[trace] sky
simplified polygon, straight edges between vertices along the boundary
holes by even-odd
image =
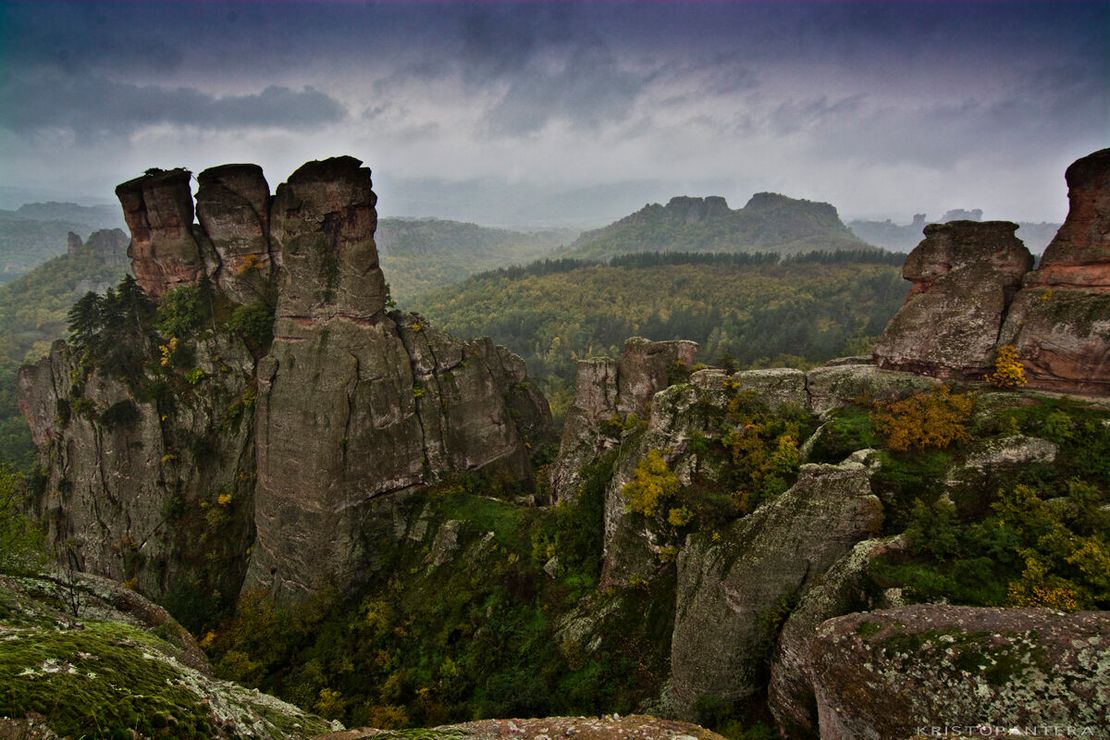
[[[266,2],[0,1],[0,199],[75,199],[111,202],[113,186],[150,168],[184,166],[195,172],[226,162],[258,162],[273,188],[304,161],[348,153],[372,167],[382,215],[437,216],[497,225],[596,225],[675,195],[723,195],[738,208],[755,192],[768,191],[835,204],[843,218],[890,218],[906,224],[917,211],[936,217],[951,208],[982,208],[986,218],[1059,222],[1067,212],[1064,170],[1072,160],[1110,145],[1110,2],[768,0],[761,2]]]

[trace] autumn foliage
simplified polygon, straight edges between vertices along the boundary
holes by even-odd
[[[903,452],[911,449],[922,450],[930,448],[944,449],[954,443],[970,441],[971,437],[965,425],[970,415],[973,402],[968,396],[951,393],[946,385],[934,391],[918,392],[903,399],[880,406],[872,415],[873,424],[885,437],[889,448],[895,451]]]
[[[1006,389],[1024,387],[1027,383],[1024,367],[1017,355],[1017,351],[1015,345],[1004,345],[998,350],[995,362],[995,372],[984,376],[984,380],[997,387]]]

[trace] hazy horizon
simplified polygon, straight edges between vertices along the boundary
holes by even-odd
[[[257,162],[273,188],[303,161],[341,154],[357,156],[373,169],[382,216],[428,216],[507,226],[596,226],[676,195],[724,195],[735,209],[758,191],[833,203],[843,219],[910,221],[917,211],[936,218],[951,208],[982,208],[987,219],[1060,222],[1067,209],[1063,171],[1070,162],[1110,143],[1110,4],[1102,2],[703,2],[699,3],[383,2],[5,2],[0,11],[0,196],[8,208],[19,190],[43,199],[112,202],[112,188],[152,166],[201,169],[230,161]]]

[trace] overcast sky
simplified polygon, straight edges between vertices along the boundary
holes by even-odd
[[[1066,211],[1063,171],[1072,160],[1110,144],[1110,2],[898,2],[316,2],[0,2],[0,189],[110,199],[114,185],[152,166],[202,168],[230,161],[259,162],[273,187],[305,160],[351,153],[372,167],[384,215],[435,215],[501,224],[602,222],[675,194],[724,194],[734,208],[764,189],[835,204],[843,217],[891,217],[905,223],[918,210],[935,217],[951,207],[982,208],[988,218],[1061,221]]]

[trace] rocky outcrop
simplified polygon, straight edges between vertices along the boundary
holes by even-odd
[[[0,737],[11,738],[197,736],[211,738],[261,737],[279,739],[307,738],[342,729],[342,724],[326,721],[267,694],[214,677],[203,654],[189,633],[159,607],[118,583],[82,574],[52,573],[13,578],[0,576],[0,631],[5,635],[0,680]]]
[[[131,233],[129,254],[136,279],[146,293],[156,298],[177,286],[194,284],[206,273],[205,260],[193,232],[194,206],[190,186],[191,173],[183,168],[168,171],[151,170],[143,176],[117,186],[116,193],[123,208],[125,221]]]
[[[105,229],[92,232],[84,244],[84,248],[92,252],[100,262],[106,265],[124,267],[129,264],[127,253],[129,242],[127,235],[121,230],[117,228]]]
[[[926,238],[908,255],[902,275],[913,283],[905,304],[886,328],[873,354],[878,366],[947,378],[978,380],[992,371],[1000,348],[1014,345],[1030,387],[1100,395],[1110,392],[1110,148],[1077,160],[1066,171],[1070,207],[1068,217],[1044,252],[1039,269],[1030,272],[1032,257],[1014,234],[1014,223],[961,221],[926,226]]]
[[[1105,149],[1076,161],[1066,171],[1070,209],[1067,219],[1045,251],[1039,269],[1026,276],[1023,289],[1015,298],[1000,337],[1000,344],[1016,345],[1019,358],[1025,367],[1030,387],[1098,394],[1110,394],[1110,149]]]
[[[373,567],[375,538],[389,535],[377,517],[389,517],[393,504],[377,501],[388,494],[405,500],[449,473],[484,471],[504,483],[526,486],[531,476],[529,450],[546,439],[551,419],[545,399],[528,381],[522,360],[486,339],[464,342],[437,331],[418,316],[386,311],[386,290],[373,236],[377,220],[370,171],[350,156],[304,164],[271,197],[260,167],[228,164],[200,174],[195,225],[187,170],[153,171],[116,189],[132,232],[130,255],[139,284],[154,297],[208,278],[224,304],[277,305],[271,345],[257,332],[247,340],[215,319],[174,345],[137,347],[138,356],[165,360],[117,378],[80,361],[64,344],[19,377],[21,405],[49,473],[45,492],[35,503],[60,554],[80,568],[134,583],[137,589],[165,602],[190,602],[208,614],[235,601],[242,587],[265,590],[287,602],[329,585],[346,586]],[[168,359],[179,351],[190,366],[178,368]],[[200,602],[214,593],[219,604]]]
[[[680,709],[689,712],[699,697],[710,695],[726,701],[742,700],[758,692],[765,683],[778,627],[790,608],[829,567],[860,541],[880,531],[883,507],[871,490],[867,466],[848,460],[840,465],[803,465],[797,483],[785,493],[729,526],[717,539],[701,535],[691,536],[679,556],[675,627],[672,637],[672,692]]]
[[[622,716],[614,714],[600,717],[551,717],[527,719],[491,719],[430,728],[425,731],[427,737],[438,736],[449,738],[460,737],[472,740],[499,740],[503,738],[535,738],[575,737],[584,740],[607,740],[620,737],[629,740],[723,740],[723,736],[692,724],[647,716],[635,715]],[[369,728],[344,731],[320,736],[315,740],[359,740],[381,736],[382,730]]]
[[[925,228],[925,239],[907,256],[902,275],[913,283],[906,302],[886,328],[874,352],[875,361],[883,368],[904,370],[945,378],[979,378],[992,368],[999,334],[1010,302],[1033,263],[1032,255],[1014,235],[1016,223],[957,221],[945,224],[931,224]]]
[[[78,254],[83,246],[83,242],[80,236],[70,230],[67,235],[67,254],[71,256]]]
[[[983,608],[937,605],[920,605],[840,617],[821,624],[811,645],[810,672],[817,699],[821,738],[882,739],[927,734],[930,727],[963,727],[965,735],[1006,734],[1032,735],[1045,733],[1031,728],[1071,728],[1073,734],[1097,737],[1110,725],[1110,662],[1107,658],[1110,641],[1110,614],[1101,611],[1064,614],[1045,609]]]
[[[818,735],[818,722],[816,702],[808,671],[810,663],[811,643],[818,627],[829,619],[871,607],[865,589],[867,568],[873,559],[902,551],[906,548],[902,537],[866,540],[855,545],[850,552],[835,563],[800,600],[783,626],[771,665],[768,687],[768,704],[775,718],[781,735],[786,738],[810,738]]]
[[[603,453],[617,445],[623,426],[633,421],[630,414],[644,420],[650,415],[652,400],[656,393],[668,387],[676,372],[692,366],[696,358],[697,344],[690,341],[665,341],[655,342],[636,337],[626,341],[620,357],[617,361],[604,358],[578,361],[575,402],[567,414],[558,457],[551,467],[550,480],[552,495],[556,502],[573,498],[582,481],[581,472],[584,467],[598,460]]]
[[[251,411],[254,395],[254,359],[239,339],[218,335],[195,346],[195,364],[201,379],[194,387],[182,382],[173,396],[150,393],[165,380],[149,379],[146,392],[138,392],[128,381],[86,369],[66,344],[57,341],[48,357],[21,370],[17,382],[20,404],[46,469],[45,492],[34,500],[35,512],[46,525],[48,538],[62,562],[88,572],[128,582],[144,594],[175,606],[192,601],[195,609],[217,609],[235,603],[245,570],[245,555],[253,537],[254,434]]]
[[[215,264],[206,265],[207,272],[226,295],[240,303],[262,300],[271,300],[270,287],[275,266],[270,247],[270,191],[261,168],[252,164],[229,164],[208,169],[199,174],[196,212],[203,235],[210,241],[212,249],[203,251],[216,257]]]
[[[259,367],[257,492],[255,510],[256,541],[245,588],[266,590],[279,600],[294,600],[327,585],[345,586],[357,581],[373,548],[362,535],[376,496],[411,493],[449,472],[498,468],[512,480],[526,480],[530,472],[527,449],[545,435],[550,420],[545,401],[527,382],[522,360],[484,340],[464,343],[432,328],[417,316],[385,311],[385,287],[373,237],[377,219],[369,169],[351,157],[306,164],[279,187],[273,202],[271,240],[281,259],[274,343]]]

